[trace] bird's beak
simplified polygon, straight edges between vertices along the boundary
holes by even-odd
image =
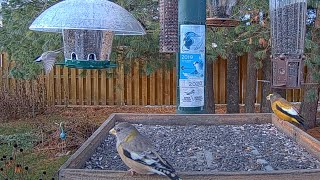
[[[109,132],[111,134],[116,135],[116,131],[113,127]]]
[[[273,94],[269,94],[266,98],[267,100],[271,100],[270,99],[272,95]]]

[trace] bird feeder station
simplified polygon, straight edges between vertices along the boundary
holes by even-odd
[[[159,2],[160,10],[159,8],[160,18],[160,52],[169,53],[173,53],[177,52],[179,48],[178,35],[178,0],[160,0]]]
[[[270,0],[271,33],[272,45],[272,53],[271,57],[272,63],[272,87],[277,88],[300,88],[301,84],[303,80],[303,60],[305,59],[304,54],[304,44],[306,25],[306,15],[307,5],[306,0]]]
[[[210,0],[210,3],[208,3],[209,15],[206,20],[206,24],[207,26],[216,27],[234,27],[238,25],[240,21],[236,19],[231,18],[232,12],[233,7],[236,5],[237,1],[238,0]]]
[[[50,32],[62,33],[63,37],[65,62],[64,65],[71,68],[88,69],[98,69],[114,67],[116,66],[110,63],[110,56],[112,47],[112,43],[114,35],[144,35],[145,31],[141,24],[126,10],[120,6],[107,0],[65,0],[54,5],[46,10],[35,19],[29,28],[32,30]]]

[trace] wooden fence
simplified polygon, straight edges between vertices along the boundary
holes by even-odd
[[[12,78],[9,73],[10,69],[13,67],[13,63],[8,61],[3,53],[1,54],[0,65],[0,87],[6,87],[10,93],[14,93],[17,89],[17,84],[25,83],[26,91],[40,89],[36,86],[46,86],[45,90],[41,92],[46,98],[48,105],[176,105],[176,69],[159,69],[155,72],[147,76],[141,72],[142,68],[141,62],[137,61],[132,61],[131,71],[125,72],[124,65],[120,64],[117,68],[102,70],[93,70],[71,69],[57,65],[49,75],[40,75],[37,81],[19,80]],[[226,61],[222,59],[217,59],[214,64],[214,96],[216,104],[226,104]],[[240,72],[239,76],[240,88],[240,102],[243,104],[246,90],[246,65],[247,61],[246,56],[239,57],[240,65]],[[300,101],[300,90],[287,90],[287,99],[290,101]],[[261,100],[261,82],[258,82],[256,94],[258,104]],[[258,79],[261,79],[261,71],[257,71],[258,75]],[[35,95],[40,92],[34,92]]]

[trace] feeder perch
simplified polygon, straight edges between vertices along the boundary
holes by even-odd
[[[218,27],[234,27],[238,25],[239,25],[240,21],[236,19],[230,18],[231,16],[233,7],[236,5],[237,1],[238,0],[210,0],[210,3],[208,3],[209,12],[209,16],[206,20],[206,24],[207,26]]]
[[[159,8],[160,18],[160,52],[169,53],[173,53],[178,52],[179,47],[178,36],[178,0],[160,0],[159,2],[160,10]]]
[[[271,35],[272,43],[272,54],[271,58],[272,62],[272,84],[271,84],[273,88],[300,88],[301,84],[303,81],[303,72],[304,48],[304,44],[306,25],[306,13],[307,7],[306,0],[270,0]]]
[[[110,56],[112,47],[112,43],[114,35],[144,35],[145,31],[142,26],[130,13],[120,6],[107,0],[65,0],[54,5],[46,10],[35,19],[29,28],[31,30],[49,32],[63,33],[64,53],[65,60],[64,65],[70,68],[89,69],[99,69],[116,67],[116,65],[110,63]]]

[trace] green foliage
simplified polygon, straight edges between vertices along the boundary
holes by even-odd
[[[13,60],[16,62],[16,66],[11,70],[11,74],[16,78],[29,79],[34,79],[41,71],[41,67],[33,62],[34,58],[39,55],[44,51],[53,50],[60,48],[62,43],[61,34],[38,32],[29,30],[29,27],[32,22],[42,11],[46,9],[50,6],[59,0],[50,0],[46,1],[38,0],[29,1],[17,0],[9,0],[8,3],[2,3],[1,13],[3,17],[3,26],[0,30],[0,51],[6,52],[9,56],[9,60]]]
[[[114,2],[120,5],[133,14],[135,18],[139,20],[148,33],[144,36],[116,36],[113,43],[113,52],[112,57],[115,58],[116,52],[118,47],[125,47],[124,51],[121,53],[121,57],[124,58],[125,70],[127,72],[131,70],[131,61],[137,59],[143,60],[145,69],[144,73],[149,74],[153,72],[160,67],[165,68],[172,68],[175,63],[175,54],[163,54],[159,53],[159,20],[158,1],[134,0],[116,0]]]
[[[270,34],[268,11],[268,1],[244,0],[238,0],[237,4],[234,8],[232,18],[237,19],[242,19],[246,15],[250,15],[250,18],[244,21],[241,21],[239,26],[230,28],[211,28],[211,32],[208,33],[207,53],[214,57],[220,56],[225,59],[230,52],[235,53],[240,56],[247,52],[256,51],[255,57],[260,60],[266,57],[266,51],[270,48],[269,44]],[[263,9],[264,17],[263,22],[259,22],[259,11]],[[212,43],[218,44],[216,48],[213,48],[209,45]]]

